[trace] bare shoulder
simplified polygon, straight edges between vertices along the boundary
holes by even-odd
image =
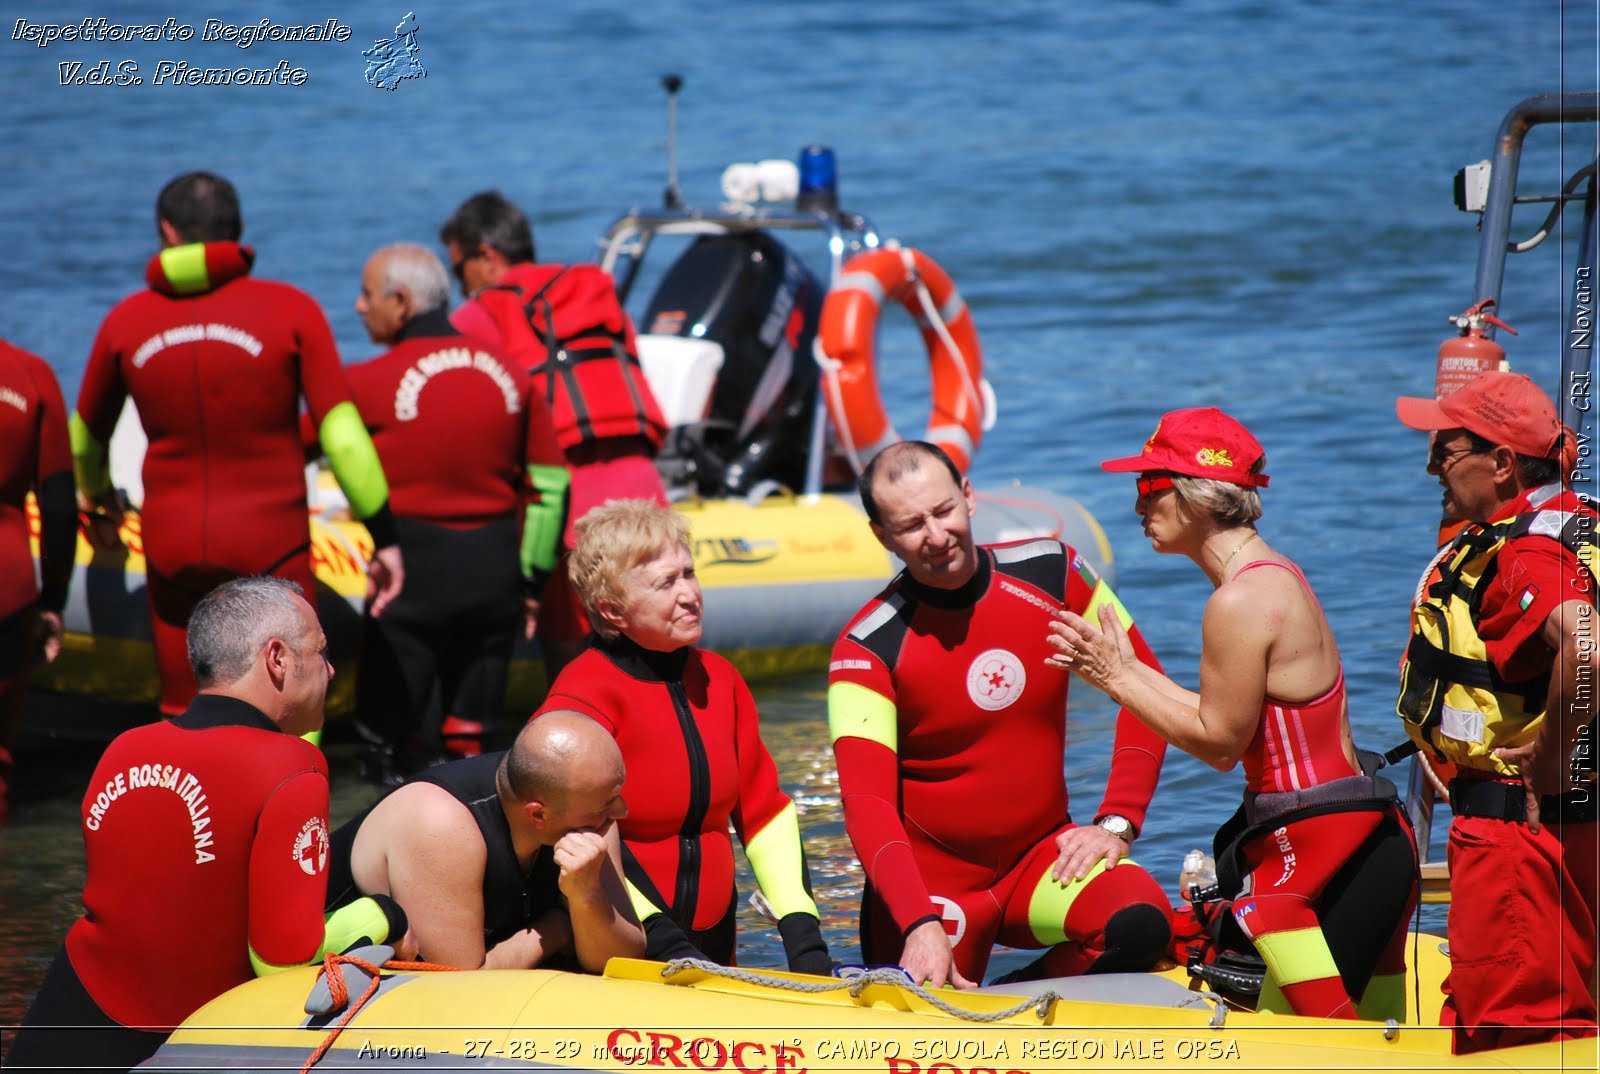
[[[418,782],[406,785],[396,790],[375,807],[361,827],[360,837],[364,842],[370,836],[389,848],[430,846],[435,853],[454,851],[463,854],[474,852],[481,858],[485,853],[483,841],[476,822],[467,806],[442,787],[432,783]]]

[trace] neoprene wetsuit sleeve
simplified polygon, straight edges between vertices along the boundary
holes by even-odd
[[[40,543],[40,606],[51,612],[60,612],[65,604],[75,560],[77,537],[77,503],[69,434],[69,421],[60,389],[48,366],[41,362],[29,364],[37,366],[30,372],[41,407],[34,480],[41,522]]]
[[[393,517],[388,504],[388,485],[374,445],[355,404],[347,400],[334,405],[323,418],[318,429],[318,438],[330,466],[356,517],[365,523],[377,547],[389,547],[397,542]]]
[[[243,896],[248,900],[247,937],[249,960],[258,974],[314,961],[325,937],[323,910],[327,881],[325,868],[308,873],[297,854],[286,852],[307,839],[326,838],[329,787],[324,760],[312,747],[305,745],[308,767],[283,779],[262,804],[249,853],[247,888]]]
[[[97,498],[109,491],[111,482],[108,461],[108,445],[127,396],[126,388],[121,376],[118,353],[107,332],[107,323],[103,321],[85,366],[76,407],[69,418],[68,432],[78,488],[86,497]]]
[[[530,377],[525,377],[523,449],[527,486],[521,545],[521,565],[524,578],[539,585],[554,571],[567,519],[571,475],[562,449],[554,431],[554,421],[549,405]]]
[[[566,519],[571,476],[565,465],[547,465],[531,463],[527,465],[528,482],[532,492],[524,512],[521,546],[521,566],[524,577],[533,580],[545,579],[554,571]]]
[[[819,976],[831,976],[834,965],[822,934],[818,916],[801,912],[788,915],[780,919],[778,926],[785,952],[788,967],[792,972],[811,974]]]
[[[75,411],[69,422],[69,434],[77,487],[90,499],[103,495],[111,486],[109,467],[108,450],[105,442],[96,438],[80,415]]]
[[[623,858],[626,889],[636,916],[645,929],[646,941],[645,958],[660,961],[671,961],[675,959],[706,959],[706,955],[691,941],[688,935],[666,911],[653,883],[637,859],[624,843]]]
[[[1167,747],[1167,742],[1125,708],[1119,710],[1105,793],[1094,818],[1079,817],[1078,824],[1111,814],[1123,816],[1131,822],[1136,832],[1142,830],[1151,799],[1154,794]],[[1110,606],[1129,635],[1139,661],[1159,672],[1161,665],[1126,609],[1109,586],[1085,560],[1069,550],[1068,562],[1080,564],[1075,570],[1069,566],[1066,591],[1066,607],[1098,625],[1100,607]]]
[[[896,710],[892,701],[858,683],[835,681],[828,688],[828,711],[847,831],[868,879],[902,933],[926,919],[940,920],[916,862],[899,810],[899,775]],[[841,649],[835,648],[836,663]]]

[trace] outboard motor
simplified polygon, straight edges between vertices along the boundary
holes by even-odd
[[[705,496],[744,495],[765,479],[795,490],[803,486],[818,373],[811,355],[825,290],[797,255],[764,231],[699,237],[668,269],[646,309],[642,322],[650,336],[712,342],[721,348],[722,360],[702,419],[676,424],[656,461],[669,488],[692,489]]]

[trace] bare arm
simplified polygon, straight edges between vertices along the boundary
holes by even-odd
[[[1069,612],[1057,613],[1050,640],[1068,666],[1131,711],[1166,740],[1223,772],[1233,769],[1254,734],[1266,688],[1267,657],[1272,638],[1258,598],[1249,587],[1234,584],[1217,591],[1208,602],[1203,621],[1199,694],[1187,691],[1162,674],[1132,659],[1130,642],[1115,615],[1102,608],[1099,627]]]
[[[387,893],[405,908],[422,959],[462,968],[532,968],[552,950],[564,945],[563,937],[545,935],[549,931],[561,932],[564,915],[547,915],[533,928],[519,932],[486,951],[484,946],[482,889],[487,853],[481,833],[467,808],[446,791],[431,784],[415,784],[395,792],[366,821],[354,847],[352,866],[358,884],[365,893]]]
[[[575,951],[582,968],[594,973],[602,972],[608,959],[615,957],[638,958],[645,952],[645,933],[637,919],[623,879],[620,836],[614,821],[601,830],[579,829],[568,833],[554,846],[554,861],[560,869],[559,883],[567,905]]]

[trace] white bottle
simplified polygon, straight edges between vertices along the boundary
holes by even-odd
[[[1178,880],[1178,886],[1181,898],[1187,902],[1192,902],[1195,890],[1210,888],[1217,883],[1216,867],[1213,857],[1198,849],[1193,849],[1187,853],[1183,861]]]

